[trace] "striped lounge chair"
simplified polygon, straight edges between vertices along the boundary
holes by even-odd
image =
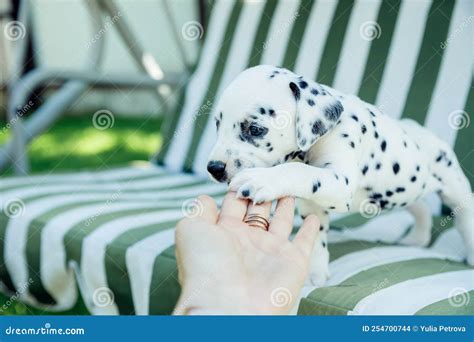
[[[205,193],[221,199],[225,192],[224,186],[207,182],[205,170],[207,156],[215,140],[214,122],[210,120],[217,99],[225,86],[243,69],[258,64],[280,65],[373,103],[393,117],[410,117],[425,125],[453,145],[464,170],[472,182],[474,178],[473,125],[469,125],[469,113],[474,113],[474,93],[472,85],[472,40],[473,2],[469,0],[333,0],[246,0],[218,0],[213,3],[209,23],[198,64],[183,94],[176,114],[167,115],[163,131],[165,142],[155,163],[145,168],[127,168],[93,172],[0,179],[0,203],[4,209],[0,216],[0,275],[3,291],[17,294],[25,303],[51,311],[64,311],[74,307],[81,298],[92,314],[170,314],[180,292],[174,253],[174,227],[189,199]],[[441,206],[437,197],[429,197],[435,215],[432,241],[427,249],[397,245],[397,241],[409,231],[414,219],[404,211],[388,212],[367,220],[357,215],[340,216],[333,222],[330,235],[331,277],[325,288],[304,288],[298,313],[311,315],[386,314],[474,314],[474,270],[464,263],[465,249],[450,216],[441,216]]]

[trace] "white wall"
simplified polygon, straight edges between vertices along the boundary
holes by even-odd
[[[56,69],[65,69],[82,70],[88,66],[88,54],[95,44],[93,38],[98,32],[93,31],[90,14],[84,0],[30,0],[33,19],[32,33],[37,61],[39,65]],[[146,52],[152,54],[157,60],[164,72],[181,72],[183,68],[178,48],[163,6],[165,0],[115,0],[121,14],[116,20],[126,21],[136,36],[138,44],[142,46]],[[78,112],[93,111],[104,107],[118,114],[130,115],[135,114],[147,114],[155,111],[157,107],[156,97],[148,90],[93,90],[78,100],[73,109]],[[113,18],[108,18],[104,20],[103,31],[97,36],[105,41],[105,51],[102,70],[106,76],[109,73],[141,73],[135,62],[130,56],[115,29]],[[179,36],[183,43],[188,60],[194,62],[197,56],[199,40],[189,41],[181,38],[181,28],[187,21],[196,20],[198,15],[197,0],[167,0],[177,24]]]

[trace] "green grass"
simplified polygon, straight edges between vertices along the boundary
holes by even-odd
[[[162,141],[159,131],[161,124],[161,119],[155,119],[140,118],[136,119],[115,117],[114,126],[105,130],[100,130],[94,127],[91,116],[64,117],[48,131],[35,140],[28,148],[28,155],[32,173],[44,173],[66,171],[75,171],[81,169],[101,170],[126,165],[133,161],[147,161],[151,155],[155,153],[161,145]],[[54,313],[47,310],[36,309],[20,302],[14,298],[0,294],[0,315],[49,315]],[[89,314],[83,302],[79,301],[74,308],[61,314],[83,315]],[[7,140],[8,136],[0,130],[0,145]],[[2,175],[10,175],[14,172],[10,166]],[[5,126],[5,122],[0,122],[0,128]]]
[[[51,129],[35,140],[28,149],[28,154],[32,173],[56,172],[57,171],[86,169],[105,169],[119,165],[123,165],[135,160],[148,160],[151,155],[158,150],[162,140],[158,133],[161,125],[161,120],[141,118],[136,119],[124,118],[115,118],[114,126],[105,130],[100,130],[94,127],[91,116],[82,116],[80,117],[68,117],[61,120]],[[4,134],[0,133],[0,144],[7,139],[8,134]],[[12,174],[11,166],[4,174]]]

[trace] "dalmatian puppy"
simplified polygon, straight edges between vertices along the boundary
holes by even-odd
[[[474,204],[470,186],[451,147],[413,120],[395,120],[383,114],[373,105],[364,102],[356,96],[344,94],[327,86],[312,81],[280,67],[261,65],[243,71],[225,90],[219,101],[216,115],[217,141],[210,155],[207,169],[212,178],[219,182],[228,182],[231,190],[237,191],[239,197],[250,199],[257,203],[274,200],[286,196],[298,197],[298,208],[301,215],[316,214],[321,220],[321,231],[312,256],[309,283],[321,287],[328,278],[329,253],[327,247],[327,236],[330,212],[362,212],[372,205],[377,211],[405,207],[415,218],[415,226],[402,243],[412,245],[426,246],[430,242],[432,222],[431,212],[421,199],[430,192],[437,192],[445,204],[456,210],[457,226],[467,248],[469,265],[474,265]]]

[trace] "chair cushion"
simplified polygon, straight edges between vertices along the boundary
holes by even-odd
[[[0,277],[5,291],[17,292],[22,300],[34,306],[55,311],[68,310],[76,304],[80,294],[90,312],[96,314],[170,314],[180,293],[174,250],[174,227],[176,222],[190,207],[190,200],[203,193],[210,194],[220,201],[226,188],[193,175],[171,173],[161,168],[127,168],[91,173],[79,173],[2,179],[0,186],[0,204],[4,209],[0,216],[0,260]],[[304,287],[299,314],[431,314],[474,313],[473,303],[466,299],[466,290],[472,295],[474,271],[462,263],[465,253],[462,241],[448,219],[436,220],[432,243],[428,249],[394,245],[408,230],[414,220],[406,212],[400,211],[381,215],[369,221],[357,215],[347,216],[334,220],[329,237],[331,257],[330,271],[332,275],[327,287],[317,289],[310,287]],[[302,221],[296,218],[295,227]]]

